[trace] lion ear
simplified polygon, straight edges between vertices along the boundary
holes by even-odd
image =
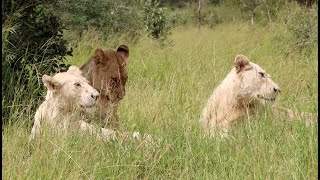
[[[42,80],[44,84],[49,90],[54,91],[55,91],[61,88],[61,84],[60,83],[55,81],[52,77],[47,75],[43,75]]]
[[[121,54],[121,55],[127,59],[129,56],[129,48],[125,45],[121,45],[117,48],[117,52]]]
[[[250,60],[245,56],[241,54],[237,55],[235,58],[234,65],[236,69],[237,73],[241,72],[244,68],[250,64]]]
[[[70,66],[67,72],[69,72],[79,74],[80,74],[81,76],[82,72],[78,67],[74,66]]]
[[[104,53],[102,49],[96,49],[94,55],[95,63],[98,64],[103,63],[104,57]]]

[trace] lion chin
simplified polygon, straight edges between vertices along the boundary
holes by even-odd
[[[258,94],[257,97],[260,101],[262,104],[262,105],[267,106],[272,106],[274,103],[276,99],[276,95],[274,96],[269,97],[267,96],[263,96]]]
[[[96,110],[96,104],[90,105],[81,105],[80,103],[79,107],[84,111],[90,114],[93,114]]]

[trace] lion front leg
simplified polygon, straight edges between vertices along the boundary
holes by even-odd
[[[85,132],[90,134],[91,135],[96,135],[97,138],[106,141],[115,140],[116,136],[116,131],[112,130],[113,129],[101,128],[97,128],[91,124],[88,123],[81,120],[75,123],[78,127],[76,128],[78,128],[80,132]]]

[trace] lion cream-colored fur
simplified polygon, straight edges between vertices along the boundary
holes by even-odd
[[[256,64],[252,63],[245,55],[237,55],[235,58],[234,67],[222,82],[217,87],[208,101],[201,115],[200,122],[207,135],[214,136],[217,130],[220,134],[223,137],[227,136],[228,131],[231,122],[239,118],[252,113],[258,112],[260,108],[267,104],[273,104],[280,90],[280,88],[262,68]]]
[[[87,80],[83,77],[80,70],[76,66],[71,66],[67,72],[58,73],[52,77],[45,75],[43,76],[42,80],[44,84],[47,88],[47,93],[44,101],[37,110],[35,114],[35,119],[30,138],[31,139],[35,138],[36,135],[39,134],[41,128],[41,124],[47,124],[50,128],[62,131],[66,131],[72,124],[70,119],[78,119],[79,121],[81,111],[86,111],[84,112],[90,113],[94,112],[96,103],[99,93],[93,87],[89,85]]]

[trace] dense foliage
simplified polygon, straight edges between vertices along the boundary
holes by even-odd
[[[156,39],[165,39],[169,33],[170,28],[169,27],[166,19],[166,15],[164,9],[160,7],[159,6],[159,1],[157,0],[146,0],[143,6],[143,20],[145,28],[149,36]]]
[[[314,6],[311,8],[297,8],[293,11],[290,11],[287,16],[284,20],[288,27],[289,31],[293,32],[293,33],[296,38],[296,47],[300,50],[302,50],[311,45],[317,45],[318,43],[318,6]]]
[[[129,1],[95,0],[91,1],[83,0],[57,0],[59,1],[54,8],[57,14],[62,17],[68,29],[73,31],[77,31],[81,39],[83,33],[91,28],[104,33],[104,40],[108,40],[115,36],[123,36],[129,40],[129,41],[136,42],[144,31],[140,31],[144,29],[150,34],[150,37],[157,39],[165,39],[168,31],[167,21],[165,11],[163,8],[159,7],[159,1],[152,0],[138,1]]]
[[[71,50],[68,50],[67,46],[67,42],[63,37],[63,26],[60,18],[52,14],[49,8],[46,8],[49,2],[43,1],[33,1],[35,0],[23,1],[14,0],[10,1],[2,1],[2,69],[3,67],[2,76],[2,95],[3,99],[2,103],[3,107],[9,109],[7,107],[15,103],[20,103],[23,101],[17,102],[13,102],[17,100],[16,94],[18,94],[22,96],[24,100],[31,99],[31,96],[37,96],[41,91],[41,86],[37,86],[40,81],[40,76],[44,74],[49,74],[61,70],[63,71],[66,66],[64,63],[66,55],[71,55]],[[32,93],[24,91],[26,89],[32,89]],[[2,112],[6,115],[10,112],[5,110]]]
[[[95,29],[104,32],[104,39],[107,40],[111,38],[116,35],[124,35],[132,40],[136,40],[140,37],[140,33],[141,25],[139,14],[139,9],[140,4],[135,1],[125,1],[101,0],[94,0],[90,1],[84,0],[58,0],[58,3],[54,7],[58,15],[61,16],[67,28],[70,30],[78,32],[80,39],[82,36],[83,32],[89,29]]]

